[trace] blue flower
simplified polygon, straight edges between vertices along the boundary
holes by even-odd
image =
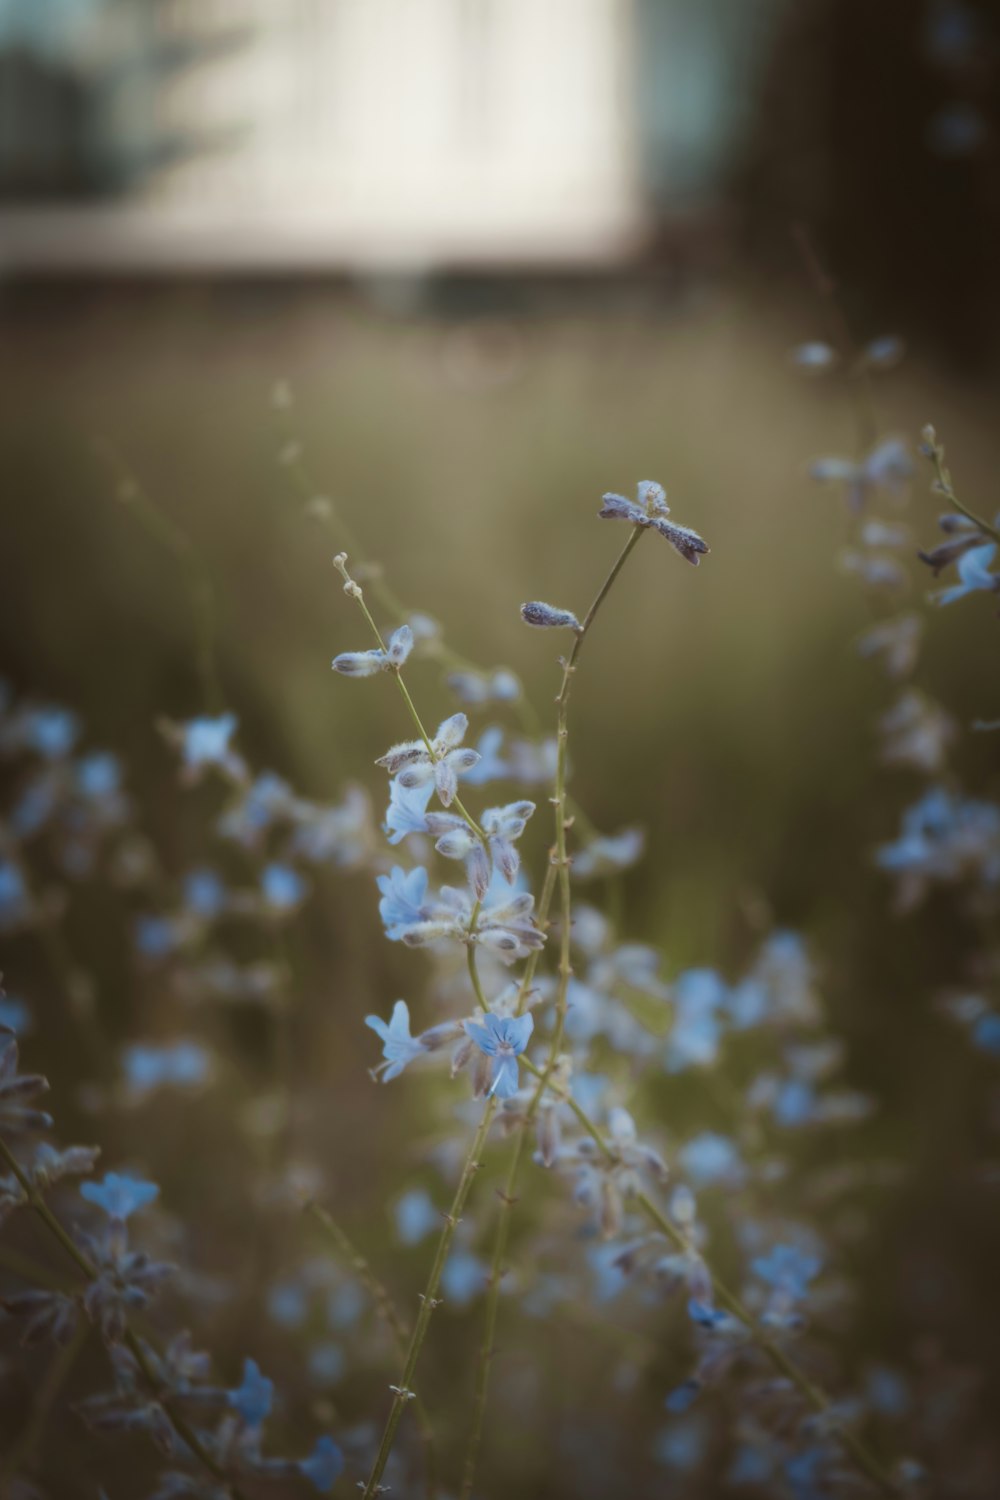
[[[124,1222],[135,1212],[151,1203],[158,1197],[160,1189],[157,1185],[124,1175],[108,1172],[101,1183],[85,1181],[80,1187],[81,1196],[87,1201],[101,1208],[110,1218]]]
[[[97,801],[112,800],[121,788],[121,767],[117,758],[109,752],[95,752],[80,760],[76,768],[76,782],[78,790],[84,797]]]
[[[224,909],[227,899],[226,887],[218,874],[210,868],[201,868],[191,871],[184,879],[184,898],[186,906],[193,914],[206,919],[214,918]]]
[[[343,1348],[333,1341],[326,1340],[310,1348],[308,1361],[310,1375],[317,1382],[323,1384],[333,1384],[342,1379],[346,1369],[346,1360]]]
[[[259,1427],[270,1413],[273,1399],[274,1383],[262,1375],[257,1362],[247,1357],[244,1362],[242,1384],[228,1393],[228,1403],[240,1416],[248,1427]]]
[[[470,1252],[456,1249],[450,1256],[442,1272],[441,1283],[442,1289],[449,1301],[459,1306],[468,1306],[486,1287],[488,1270],[480,1259]]]
[[[973,1044],[980,1050],[996,1055],[1000,1055],[1000,1015],[994,1012],[987,1012],[979,1017],[974,1023],[971,1033]]]
[[[743,1174],[743,1167],[738,1153],[732,1142],[724,1136],[713,1132],[704,1132],[688,1142],[679,1152],[679,1161],[685,1172],[700,1186],[706,1186],[739,1180]]]
[[[440,1217],[428,1192],[422,1188],[414,1188],[403,1193],[394,1206],[394,1216],[398,1237],[404,1245],[418,1244],[429,1232],[440,1225]]]
[[[241,778],[245,772],[243,762],[231,746],[230,742],[238,724],[236,716],[230,712],[216,717],[202,716],[183,724],[166,726],[166,733],[180,745],[186,780],[196,780],[204,770],[214,767],[236,778]]]
[[[32,1017],[28,1007],[22,1000],[11,996],[6,996],[0,990],[0,1026],[20,1036],[24,1035],[30,1028],[32,1023]]]
[[[997,551],[997,543],[990,542],[983,545],[973,547],[963,553],[958,560],[956,569],[961,582],[943,591],[938,595],[937,602],[941,605],[947,605],[978,590],[996,592],[1000,587],[1000,577],[990,572],[989,568]]]
[[[299,1463],[299,1469],[303,1476],[310,1481],[316,1490],[321,1493],[328,1493],[343,1470],[344,1462],[342,1452],[328,1435],[318,1439],[310,1456]]]
[[[756,1257],[751,1263],[751,1271],[764,1282],[795,1300],[803,1299],[808,1295],[809,1284],[820,1271],[822,1263],[819,1257],[810,1255],[791,1245],[776,1245],[767,1256]]]
[[[210,1070],[209,1054],[203,1046],[190,1040],[179,1040],[172,1044],[161,1046],[143,1043],[136,1043],[126,1048],[123,1057],[123,1067],[130,1088],[135,1095],[143,1095],[163,1085],[193,1086],[206,1081]]]
[[[261,877],[261,889],[266,904],[274,913],[281,914],[290,912],[299,906],[306,896],[308,889],[307,883],[292,867],[275,862],[266,866]]]
[[[305,1321],[308,1313],[308,1300],[305,1288],[297,1282],[287,1281],[273,1285],[269,1290],[267,1296],[267,1309],[272,1320],[280,1326],[289,1329],[300,1328]]]
[[[379,912],[386,929],[387,937],[392,941],[399,941],[404,937],[406,929],[414,923],[426,920],[428,915],[425,905],[428,877],[426,869],[419,865],[408,872],[395,865],[388,875],[377,877],[377,885],[382,894],[379,906]]]
[[[478,752],[461,745],[468,727],[467,715],[459,712],[441,723],[429,748],[422,740],[403,742],[394,746],[376,761],[407,790],[430,785],[435,789],[443,806],[449,806],[457,794],[458,780],[479,763]]]
[[[365,1017],[365,1023],[382,1039],[385,1062],[374,1071],[383,1075],[382,1081],[386,1082],[398,1076],[408,1064],[421,1054],[423,1050],[420,1042],[411,1037],[408,1007],[404,1000],[396,1000],[389,1024],[373,1014]]]
[[[499,1098],[510,1098],[517,1093],[519,1085],[519,1071],[516,1059],[525,1049],[533,1030],[533,1018],[529,1012],[519,1017],[500,1017],[493,1013],[486,1013],[483,1018],[483,1024],[468,1020],[463,1023],[465,1031],[483,1052],[494,1059],[489,1095],[495,1095]]]
[[[510,775],[510,768],[501,757],[500,752],[504,737],[502,728],[492,725],[483,732],[476,747],[480,758],[477,764],[470,770],[466,772],[465,779],[469,785],[482,785],[494,780],[502,779]]]
[[[669,512],[665,491],[657,482],[641,481],[637,488],[637,504],[615,493],[605,493],[599,515],[603,518],[625,520],[634,526],[656,530],[689,562],[697,567],[701,555],[708,554],[709,548],[702,538],[692,530],[678,525],[667,519]]]
[[[26,717],[25,728],[27,744],[47,761],[61,759],[70,753],[79,735],[79,721],[70,711],[52,707],[33,709]]]
[[[391,845],[396,845],[409,834],[426,832],[426,809],[434,788],[431,783],[415,787],[404,787],[397,777],[390,782],[390,800],[384,826],[384,830]]]

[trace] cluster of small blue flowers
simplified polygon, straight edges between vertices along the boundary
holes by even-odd
[[[63,1249],[76,1280],[53,1286],[43,1273],[40,1286],[2,1298],[3,1311],[22,1322],[22,1344],[48,1339],[61,1346],[74,1341],[82,1318],[99,1330],[110,1362],[114,1389],[81,1400],[78,1411],[96,1432],[145,1433],[169,1460],[154,1493],[163,1500],[185,1494],[208,1500],[237,1495],[242,1479],[303,1477],[322,1493],[330,1491],[343,1466],[341,1452],[330,1437],[320,1437],[306,1459],[286,1460],[262,1454],[263,1425],[271,1409],[274,1387],[248,1358],[240,1386],[232,1390],[210,1384],[209,1356],[193,1351],[188,1333],[179,1333],[162,1349],[132,1323],[177,1269],[130,1243],[130,1220],[159,1199],[159,1186],[135,1176],[110,1172],[100,1181],[89,1179],[99,1152],[82,1146],[59,1151],[34,1139],[53,1122],[29,1102],[48,1087],[43,1077],[19,1073],[17,1044],[12,1032],[0,1032],[0,1154],[8,1171],[0,1181],[0,1196],[6,1216],[16,1208],[32,1211]],[[55,1211],[46,1200],[64,1177],[86,1175],[78,1194],[100,1216],[95,1224],[63,1223],[72,1210]]]

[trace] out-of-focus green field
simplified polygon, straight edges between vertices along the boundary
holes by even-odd
[[[871,614],[857,581],[836,568],[849,526],[839,496],[804,477],[811,456],[853,451],[851,408],[837,379],[804,380],[788,366],[787,347],[819,332],[820,318],[737,291],[665,305],[624,293],[587,317],[567,310],[491,311],[489,317],[392,312],[357,294],[196,288],[8,298],[0,362],[0,457],[3,500],[2,671],[18,686],[81,711],[92,741],[122,750],[168,861],[181,870],[195,839],[154,721],[200,710],[184,575],[135,523],[94,447],[108,442],[205,556],[216,585],[221,675],[252,764],[273,766],[306,795],[332,798],[347,779],[384,791],[372,759],[407,730],[384,682],[348,683],[329,671],[336,651],[369,645],[336,580],[329,535],[304,515],[277,457],[284,441],[269,400],[276,379],[290,381],[306,462],[405,600],[441,619],[451,644],[475,660],[514,667],[543,716],[551,716],[558,644],[519,623],[519,602],[539,597],[582,613],[620,543],[620,530],[596,520],[601,494],[652,477],[665,483],[676,519],[703,533],[713,551],[696,572],[650,537],[588,644],[572,707],[574,793],[601,829],[645,823],[650,852],[626,882],[626,932],[664,946],[668,968],[741,962],[766,917],[803,929],[820,961],[834,1026],[848,1038],[850,1081],[879,1096],[882,1148],[911,1162],[908,1184],[870,1223],[864,1267],[872,1319],[891,1333],[901,1308],[932,1337],[945,1328],[957,1354],[987,1358],[995,1329],[970,1313],[998,1252],[988,1195],[955,1178],[953,1162],[975,1154],[986,1068],[929,1006],[936,984],[960,976],[961,927],[944,901],[907,920],[890,919],[887,883],[870,867],[870,847],[892,836],[919,779],[876,767],[874,721],[894,690],[851,646]],[[362,1222],[394,1182],[405,1103],[368,1085],[371,1039],[360,1020],[401,994],[419,995],[423,961],[383,944],[368,883],[336,879],[301,937],[302,1025],[314,1085],[326,1076],[352,1118],[351,1156],[336,1135],[329,1148]],[[932,419],[945,439],[961,493],[992,515],[1000,461],[995,392],[969,388],[919,355],[877,385],[885,431],[916,435]],[[992,601],[978,595],[930,619],[923,680],[963,721],[1000,714]],[[996,738],[977,737],[963,750],[971,788],[996,788]],[[918,540],[933,538],[936,507],[919,461],[909,513]],[[454,707],[430,665],[411,673],[425,716],[440,719]],[[131,1027],[123,962],[106,1003]],[[663,1127],[680,1126],[665,1090]]]

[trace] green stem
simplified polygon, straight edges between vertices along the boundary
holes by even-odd
[[[371,1500],[382,1491],[381,1481],[404,1409],[412,1395],[412,1382],[434,1309],[438,1304],[437,1293],[455,1232],[467,1199],[473,1179],[481,1164],[480,1158],[496,1108],[496,1100],[490,1099],[486,1104],[440,1237],[434,1261],[421,1301],[399,1383],[394,1389],[394,1396],[374,1464],[364,1487],[364,1500]]]
[[[716,1273],[708,1263],[703,1251],[695,1248],[684,1234],[645,1192],[639,1192],[634,1200],[645,1215],[670,1241],[676,1249],[685,1254],[697,1254],[705,1263],[711,1277],[715,1298],[719,1305],[746,1326],[755,1344],[796,1387],[808,1403],[819,1413],[829,1415],[831,1402],[825,1394],[801,1369],[787,1353],[757,1322],[741,1300]],[[900,1492],[879,1461],[850,1429],[835,1424],[831,1429],[844,1449],[884,1496],[896,1496]],[[593,1140],[606,1161],[613,1164],[617,1159],[600,1130],[573,1096],[567,1093],[559,1096],[574,1114],[582,1128]],[[545,1073],[524,1056],[520,1060],[533,1075],[544,1083]]]
[[[1000,529],[985,520],[961,501],[954,490],[950,473],[944,461],[945,457],[944,448],[937,440],[935,435],[934,441],[929,445],[929,456],[934,467],[939,491],[948,504],[970,521],[985,535],[994,541],[1000,542]]]
[[[409,1331],[387,1290],[376,1275],[371,1266],[342,1228],[327,1211],[314,1202],[308,1202],[305,1207],[356,1274],[368,1291],[379,1315],[389,1330],[401,1362],[405,1362]],[[425,1406],[418,1396],[413,1403],[415,1415],[420,1426],[425,1449],[426,1489],[429,1500],[437,1494],[437,1486],[434,1431]]]
[[[345,580],[345,590],[358,604],[382,652],[387,654],[387,645],[365,601],[362,589],[347,573],[345,554],[339,554],[335,563]],[[418,712],[399,669],[394,667],[392,672],[410,717],[426,749],[432,763],[438,759],[431,739]],[[480,826],[456,794],[453,798],[453,804],[467,825],[488,851],[488,842]]]
[[[543,1070],[519,1130],[518,1139],[510,1160],[504,1191],[500,1195],[500,1208],[489,1276],[483,1338],[478,1361],[472,1426],[466,1451],[460,1500],[470,1500],[485,1416],[503,1270],[510,1229],[511,1214],[528,1135],[548,1081],[557,1062],[563,1040],[571,965],[571,894],[567,845],[567,765],[568,711],[573,678],[583,644],[601,606],[642,534],[642,528],[635,527],[586,613],[564,667],[557,703],[558,757],[553,801],[555,814],[555,846],[552,850],[539,906],[539,920],[546,921],[554,883],[558,879],[560,902],[560,950],[555,1029]],[[517,1013],[522,1013],[537,956],[532,954],[519,994]]]

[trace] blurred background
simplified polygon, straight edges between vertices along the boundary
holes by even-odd
[[[602,493],[655,477],[713,551],[697,573],[645,546],[589,646],[574,703],[575,794],[600,829],[644,823],[650,851],[623,887],[626,935],[663,946],[668,973],[707,963],[735,973],[768,921],[802,930],[817,958],[834,1031],[847,1039],[849,1081],[878,1097],[868,1149],[906,1161],[903,1184],[868,1213],[857,1254],[867,1326],[892,1359],[940,1349],[960,1367],[995,1364],[996,1206],[969,1165],[988,1149],[987,1068],[931,1004],[943,986],[968,983],[969,925],[946,896],[897,919],[870,850],[891,837],[924,779],[877,765],[875,725],[891,689],[852,649],[872,606],[837,560],[853,525],[837,494],[806,476],[816,455],[857,452],[854,411],[840,376],[806,379],[787,353],[845,317],[857,341],[899,335],[909,356],[876,385],[880,429],[915,444],[926,420],[944,436],[961,494],[992,516],[1000,461],[1000,27],[982,0],[242,0],[0,0],[0,482],[4,511],[0,672],[16,692],[78,712],[89,744],[116,749],[169,878],[204,858],[212,790],[182,791],[156,722],[202,709],[185,568],[137,523],[130,500],[139,487],[189,540],[212,580],[220,680],[250,763],[275,769],[307,797],[332,801],[402,731],[389,693],[331,677],[330,656],[364,643],[329,562],[340,542],[305,501],[329,496],[399,596],[444,622],[449,643],[476,662],[513,668],[544,718],[556,685],[555,651],[517,618],[524,598],[584,610],[616,542],[594,519]],[[371,1089],[365,1014],[419,988],[420,964],[383,944],[370,882],[331,875],[295,935],[298,1044],[311,1142],[323,1145],[326,1186],[375,1255],[387,1231],[385,1205],[413,1169],[406,1103]],[[58,985],[29,936],[5,942],[6,987],[30,995],[38,1020],[25,1055],[51,1075],[62,1129],[157,1171],[173,1203],[218,1214],[188,1257],[222,1275],[243,1250],[238,1119],[259,1082],[261,1039],[253,1025],[219,1027],[233,1076],[181,1117],[157,1106],[126,1130],[87,1111]],[[138,975],[111,904],[72,894],[66,922],[115,1045],[173,1027],[166,998]],[[930,618],[923,684],[963,723],[1000,714],[988,599]],[[517,1456],[490,1440],[489,1461],[527,1496],[590,1493],[512,1397],[499,1394],[530,1432]],[[213,1347],[228,1366],[265,1338],[244,1301],[217,1314]],[[997,792],[996,741],[980,735],[955,757],[972,791]],[[908,520],[921,543],[933,540],[936,506],[917,458]],[[222,1189],[184,1164],[211,1128],[218,1140]],[[454,708],[432,667],[415,680],[430,720]],[[570,1341],[599,1400],[602,1346]],[[325,1392],[318,1405],[360,1419],[363,1393]],[[302,1231],[286,1224],[268,1252],[279,1265]],[[668,1138],[687,1124],[657,1095],[658,1123]],[[915,575],[907,603],[922,610],[928,576]],[[424,1258],[389,1274],[418,1286]],[[639,1464],[632,1493],[662,1493]],[[817,259],[836,284],[835,307],[816,278]],[[462,1391],[461,1375],[438,1369],[439,1389]],[[457,1319],[441,1337],[467,1347]]]

